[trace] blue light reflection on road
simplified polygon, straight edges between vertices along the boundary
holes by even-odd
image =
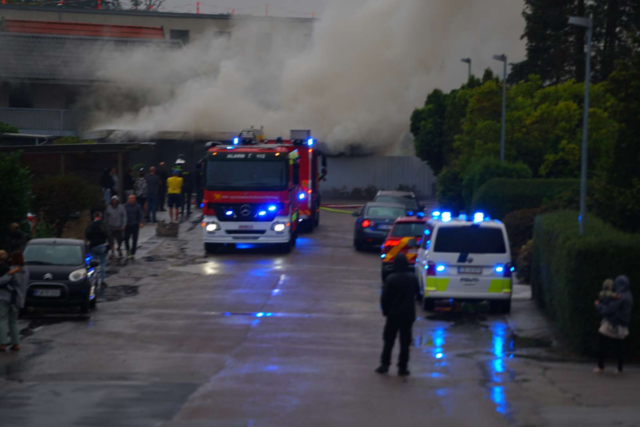
[[[507,415],[509,407],[506,397],[504,382],[504,376],[506,372],[505,361],[505,351],[506,327],[500,323],[492,327],[492,353],[493,357],[490,363],[490,396],[496,407],[496,411],[502,415]]]

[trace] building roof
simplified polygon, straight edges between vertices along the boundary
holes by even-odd
[[[45,21],[11,20],[4,20],[4,31],[11,33],[42,34],[53,35],[83,36],[88,37],[111,38],[159,39],[164,39],[164,33],[162,27],[150,27],[83,23],[67,22]]]
[[[90,67],[91,58],[110,49],[123,50],[153,45],[165,48],[177,48],[181,46],[180,42],[165,40],[125,38],[103,38],[34,34],[20,34],[4,32],[0,32],[0,80],[23,81],[49,83],[71,83],[79,84],[105,82],[96,77],[93,67]]]

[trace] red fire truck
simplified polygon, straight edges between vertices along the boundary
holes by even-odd
[[[283,252],[288,253],[296,243],[299,227],[299,201],[305,201],[307,196],[301,187],[300,158],[299,151],[276,145],[264,145],[243,133],[233,140],[233,145],[216,146],[210,149],[206,156],[205,184],[203,214],[203,225],[205,251],[214,252],[225,244],[274,244]]]
[[[320,219],[320,182],[324,180],[327,174],[327,163],[326,156],[317,149],[316,142],[311,136],[311,130],[291,130],[290,140],[284,140],[280,138],[266,141],[267,145],[274,145],[286,148],[290,152],[299,152],[299,158],[300,180],[302,191],[299,197],[301,230],[305,232],[311,232],[319,225]]]

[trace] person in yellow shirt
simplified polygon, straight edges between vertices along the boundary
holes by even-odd
[[[183,183],[183,178],[179,177],[179,173],[178,169],[173,171],[173,176],[167,179],[167,187],[169,214],[171,222],[178,222],[179,209],[181,205],[181,198]]]

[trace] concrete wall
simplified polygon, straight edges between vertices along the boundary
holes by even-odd
[[[434,187],[436,181],[432,171],[427,164],[416,157],[353,157],[328,158],[328,172],[327,181],[322,183],[322,192],[325,199],[338,197],[349,198],[354,188],[363,190],[369,187],[374,187],[378,190],[397,190],[399,186],[412,187],[420,198],[430,198],[435,197]]]
[[[213,15],[157,12],[153,13],[122,11],[73,10],[73,9],[60,10],[44,8],[9,6],[1,6],[0,11],[0,18],[20,20],[73,22],[85,23],[163,27],[166,39],[170,37],[170,30],[189,30],[191,42],[206,34],[215,33],[229,33],[242,24],[251,26],[260,25],[262,31],[270,32],[279,29],[293,30],[302,34],[311,34],[314,20],[302,18],[255,17],[241,16]]]

